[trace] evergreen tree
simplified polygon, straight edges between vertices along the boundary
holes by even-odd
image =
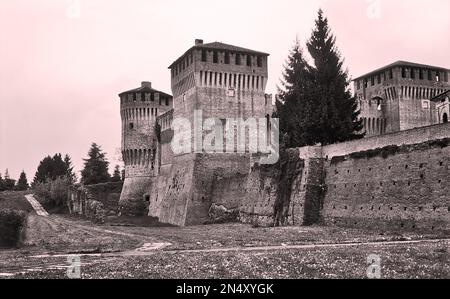
[[[120,166],[118,165],[116,165],[114,171],[113,176],[111,178],[111,182],[120,182],[122,180],[121,175]]]
[[[311,96],[313,88],[310,67],[304,58],[303,51],[298,40],[296,40],[284,67],[283,78],[282,85],[283,89],[279,89],[279,95],[276,103],[277,111],[275,117],[280,118],[280,130],[282,134],[287,135],[286,146],[291,147],[298,147],[308,144],[308,137],[306,134],[308,125],[314,122],[314,112],[311,108],[313,100]]]
[[[16,190],[20,191],[24,191],[28,189],[29,187],[26,175],[24,171],[22,171],[20,175],[19,179],[16,186]]]
[[[33,185],[40,183],[44,183],[49,181],[53,181],[58,178],[67,175],[68,171],[67,164],[62,158],[62,154],[55,154],[53,157],[49,156],[45,157],[40,163],[39,165],[33,181]]]
[[[69,155],[67,153],[64,158],[64,162],[66,171],[66,176],[71,184],[74,184],[77,180],[76,174],[74,173],[71,159]]]
[[[342,70],[343,62],[335,44],[335,38],[331,33],[328,24],[328,20],[324,18],[322,10],[319,10],[318,17],[311,37],[307,44],[307,49],[314,63],[310,66],[304,57],[300,43],[296,42],[288,58],[283,75],[282,87],[279,91],[279,101],[277,101],[277,115],[280,119],[281,132],[288,136],[287,141],[287,147],[298,147],[308,145],[323,144],[323,145],[355,139],[362,138],[364,134],[358,134],[362,129],[362,121],[358,119],[357,100],[351,94],[349,87],[350,83],[347,72]]]
[[[110,176],[108,172],[108,168],[109,162],[106,160],[105,153],[103,153],[100,147],[95,143],[93,143],[88,153],[88,158],[84,160],[84,168],[81,173],[82,176],[81,181],[83,184],[88,185],[108,182],[110,180]]]
[[[0,172],[0,192],[5,190],[4,181]]]
[[[8,169],[6,169],[5,174],[4,185],[4,189],[8,191],[10,191],[14,189],[16,181],[10,178]]]
[[[319,10],[315,26],[310,39],[307,43],[308,50],[314,62],[314,67],[311,69],[315,88],[314,90],[315,104],[314,111],[317,111],[318,115],[314,126],[309,128],[307,135],[315,136],[310,141],[328,144],[361,138],[365,135],[358,133],[363,129],[362,120],[358,119],[359,114],[357,100],[353,97],[349,88],[350,82],[347,71],[343,69],[343,60],[336,46],[336,40],[329,27],[327,18],[323,17],[323,11]]]

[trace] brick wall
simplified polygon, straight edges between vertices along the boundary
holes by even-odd
[[[384,158],[380,155],[369,158],[355,158],[347,157],[346,160],[336,159],[332,162],[328,161],[326,167],[327,176],[325,182],[327,188],[322,215],[325,224],[330,225],[384,229],[394,229],[425,230],[429,231],[450,229],[450,191],[448,178],[450,173],[450,146],[442,147],[438,145],[430,146],[426,143],[422,144],[403,146],[399,152]]]

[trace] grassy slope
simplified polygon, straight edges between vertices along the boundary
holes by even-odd
[[[20,210],[25,212],[29,212],[33,211],[33,209],[24,196],[25,196],[26,192],[20,192],[6,191],[4,192],[0,192],[0,210],[7,209]]]

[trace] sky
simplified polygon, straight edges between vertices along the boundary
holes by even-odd
[[[269,79],[266,93],[275,94],[282,74],[283,65],[296,38],[303,44],[310,36],[318,10],[322,8],[337,39],[337,45],[344,59],[350,75],[355,77],[398,60],[404,60],[450,68],[449,10],[450,1],[444,0],[188,0],[0,0],[0,172],[3,176],[6,168],[15,180],[23,169],[31,182],[39,162],[47,155],[59,153],[71,155],[77,171],[81,170],[91,143],[95,142],[101,145],[111,163],[110,172],[120,161],[120,140],[121,126],[118,93],[138,87],[141,81],[152,81],[152,87],[171,94],[169,65],[193,45],[196,38],[203,39],[205,43],[218,41],[269,53]]]

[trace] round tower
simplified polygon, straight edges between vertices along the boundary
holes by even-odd
[[[172,96],[153,89],[150,82],[142,82],[141,87],[124,92],[119,95],[121,104],[120,107],[122,123],[122,141],[121,146],[123,159],[125,166],[125,179],[119,203],[120,209],[122,215],[135,216],[145,215],[148,207],[149,196],[145,192],[149,190],[156,173],[156,163],[157,137],[155,131],[156,120],[158,116],[172,109]]]

